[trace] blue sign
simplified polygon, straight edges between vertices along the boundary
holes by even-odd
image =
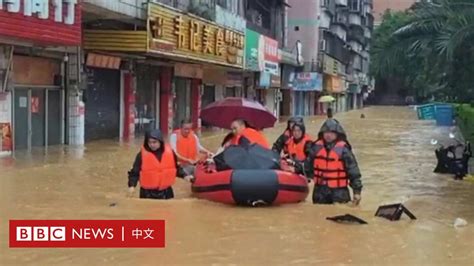
[[[322,91],[322,76],[320,73],[314,72],[301,72],[291,76],[290,79],[291,88],[296,91]]]
[[[261,87],[268,88],[270,87],[271,79],[271,74],[266,72],[260,72],[260,76],[259,85]]]

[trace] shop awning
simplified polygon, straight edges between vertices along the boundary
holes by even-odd
[[[84,30],[84,48],[90,50],[145,53],[150,56],[167,57],[172,59],[193,61],[243,69],[243,52],[245,37],[243,33],[227,28],[210,21],[176,10],[160,4],[148,3],[147,29],[138,31],[96,30]]]
[[[104,30],[85,30],[84,33],[83,48],[89,50],[113,51],[122,52],[147,52],[147,31],[126,31]]]
[[[281,59],[280,62],[281,64],[285,64],[297,67],[302,65],[302,61],[301,64],[298,64],[297,56],[296,53],[292,53],[288,51],[280,49],[278,51],[280,55]]]

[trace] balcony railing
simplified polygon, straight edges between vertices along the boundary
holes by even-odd
[[[365,27],[364,30],[364,34],[365,38],[370,39],[372,37],[372,33],[370,29],[367,27]]]
[[[352,49],[352,51],[354,51],[358,53],[361,53],[363,49],[363,46],[359,43],[355,41],[353,41],[353,40],[349,42],[349,44]]]
[[[331,16],[329,14],[325,13],[321,13],[320,20],[320,28],[325,29],[329,29],[331,24]]]
[[[335,15],[336,11],[336,2],[333,0],[321,0],[321,10],[325,12],[327,12],[333,15]]]
[[[361,28],[357,27],[352,27],[348,33],[347,36],[347,41],[356,41],[360,43],[361,44],[366,44],[366,39],[364,35],[364,31]]]
[[[348,22],[348,14],[344,12],[338,12],[334,18],[333,23],[334,24],[338,24],[342,26],[347,26]]]
[[[341,25],[336,24],[332,24],[330,27],[330,31],[335,34],[341,39],[345,41],[346,40],[347,32],[346,28],[341,26]]]
[[[335,35],[331,32],[325,31],[323,36],[326,44],[326,53],[330,56],[345,64],[349,63],[349,59],[350,55],[348,49],[346,48],[345,41],[342,40]]]
[[[361,16],[355,13],[350,13],[348,18],[349,22],[349,24],[353,25],[360,26],[362,25],[362,21]]]
[[[341,6],[347,7],[348,5],[348,0],[335,0],[336,5]]]

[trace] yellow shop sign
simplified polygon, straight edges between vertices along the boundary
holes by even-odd
[[[180,56],[185,58],[232,66],[241,68],[243,65],[243,52],[245,36],[239,32],[224,28],[204,19],[183,13],[180,11],[169,8],[160,4],[148,3],[148,19],[147,23],[148,41],[148,52],[174,56]]]

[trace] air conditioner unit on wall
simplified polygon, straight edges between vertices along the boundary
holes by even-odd
[[[327,45],[326,39],[325,41],[324,39],[320,41],[320,50],[325,51],[326,51]]]

